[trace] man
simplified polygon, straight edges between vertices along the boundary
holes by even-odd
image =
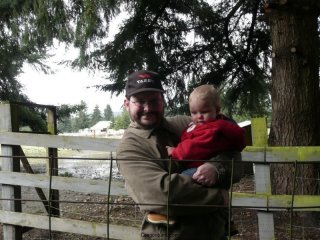
[[[141,239],[180,239],[221,240],[224,234],[224,227],[227,220],[228,213],[225,207],[228,197],[227,191],[222,188],[204,187],[214,185],[223,186],[230,179],[228,175],[230,166],[223,166],[221,162],[208,162],[200,166],[195,174],[204,185],[197,184],[191,177],[179,174],[181,170],[178,162],[168,160],[166,146],[176,146],[184,128],[191,122],[190,116],[178,116],[170,118],[164,118],[164,101],[161,77],[155,72],[142,70],[129,75],[126,85],[126,98],[123,103],[131,118],[131,123],[125,133],[117,150],[117,162],[119,169],[125,180],[128,193],[146,214],[154,212],[171,216],[175,219],[175,224],[154,224],[144,219],[141,228]],[[231,153],[217,156],[214,160],[231,160],[234,156]]]

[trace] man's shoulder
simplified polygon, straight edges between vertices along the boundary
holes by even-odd
[[[163,124],[165,128],[172,132],[177,134],[180,136],[185,128],[188,126],[191,120],[191,118],[190,116],[182,115],[176,115],[178,116],[170,117],[166,117]]]
[[[186,126],[190,123],[191,119],[191,117],[186,115],[175,115],[177,116],[170,117],[166,117],[165,120],[167,124],[172,125],[182,124]]]
[[[120,142],[117,148],[117,154],[120,154],[118,153],[123,152],[134,149],[138,149],[142,144],[144,145],[148,143],[148,134],[142,129],[133,128],[129,127],[124,133]]]

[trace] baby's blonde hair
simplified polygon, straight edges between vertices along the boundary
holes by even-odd
[[[189,104],[193,101],[197,101],[197,100],[209,102],[214,106],[215,106],[217,110],[217,114],[219,112],[221,107],[220,102],[220,98],[219,94],[217,90],[213,85],[206,84],[198,87],[193,90],[189,97]]]

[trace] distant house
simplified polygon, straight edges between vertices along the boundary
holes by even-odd
[[[110,121],[100,121],[98,122],[93,126],[89,128],[89,130],[92,134],[96,136],[97,135],[106,135],[107,132],[110,127],[112,122]]]

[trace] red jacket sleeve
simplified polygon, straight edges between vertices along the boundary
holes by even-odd
[[[192,160],[206,160],[224,151],[236,150],[237,151],[242,151],[245,146],[245,134],[244,129],[240,128],[238,125],[226,120],[218,120],[199,126],[197,126],[193,131],[189,132],[185,131],[182,137],[182,141],[175,149],[172,154],[173,158],[181,160],[187,159]]]
[[[245,134],[245,130],[232,122],[227,120],[217,120],[215,121],[219,126],[219,130],[229,143],[231,145],[231,149],[230,150],[242,151],[246,146]]]

